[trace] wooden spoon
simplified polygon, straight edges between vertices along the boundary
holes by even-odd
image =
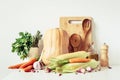
[[[69,40],[71,45],[72,45],[72,46],[74,50],[74,52],[79,51],[78,49],[81,43],[81,39],[80,35],[76,34],[72,34]]]
[[[84,19],[82,24],[83,32],[82,38],[83,36],[83,41],[85,41],[85,39],[89,30],[90,30],[91,26],[91,20],[87,19]]]

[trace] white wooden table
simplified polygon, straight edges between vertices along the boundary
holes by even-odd
[[[38,73],[28,72],[30,73],[20,72],[17,70],[11,70],[11,72],[7,75],[6,76],[6,77],[1,80],[120,80],[120,65],[115,65],[117,66],[112,66],[112,69],[105,69],[101,71],[89,73],[83,74],[79,73],[79,74],[72,73],[68,74],[64,74],[60,76],[58,75],[60,74],[51,73],[47,73],[44,71],[39,71]]]

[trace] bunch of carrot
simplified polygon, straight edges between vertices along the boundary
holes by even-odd
[[[33,63],[37,61],[37,59],[35,58],[31,58],[29,61],[18,64],[12,65],[7,68],[10,69],[20,69],[24,71],[25,72],[30,72],[33,68]]]

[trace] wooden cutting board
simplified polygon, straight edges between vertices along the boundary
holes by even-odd
[[[69,45],[69,52],[72,52],[84,50],[87,51],[90,46],[91,45],[93,41],[92,40],[92,17],[60,17],[60,28],[64,29],[68,34],[70,38],[69,39],[70,43],[69,41],[70,44]]]

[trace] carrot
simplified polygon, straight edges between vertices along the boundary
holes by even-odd
[[[21,69],[22,69],[30,65],[31,65],[36,61],[38,60],[35,58],[30,59],[28,62],[27,62],[19,67]]]
[[[22,65],[26,63],[24,62],[22,63],[21,63],[9,66],[8,69],[17,69]]]
[[[70,61],[68,62],[73,63],[84,62],[88,62],[92,59],[80,58],[73,58],[68,60]]]
[[[30,72],[33,67],[33,65],[30,65],[22,69],[24,72]]]

